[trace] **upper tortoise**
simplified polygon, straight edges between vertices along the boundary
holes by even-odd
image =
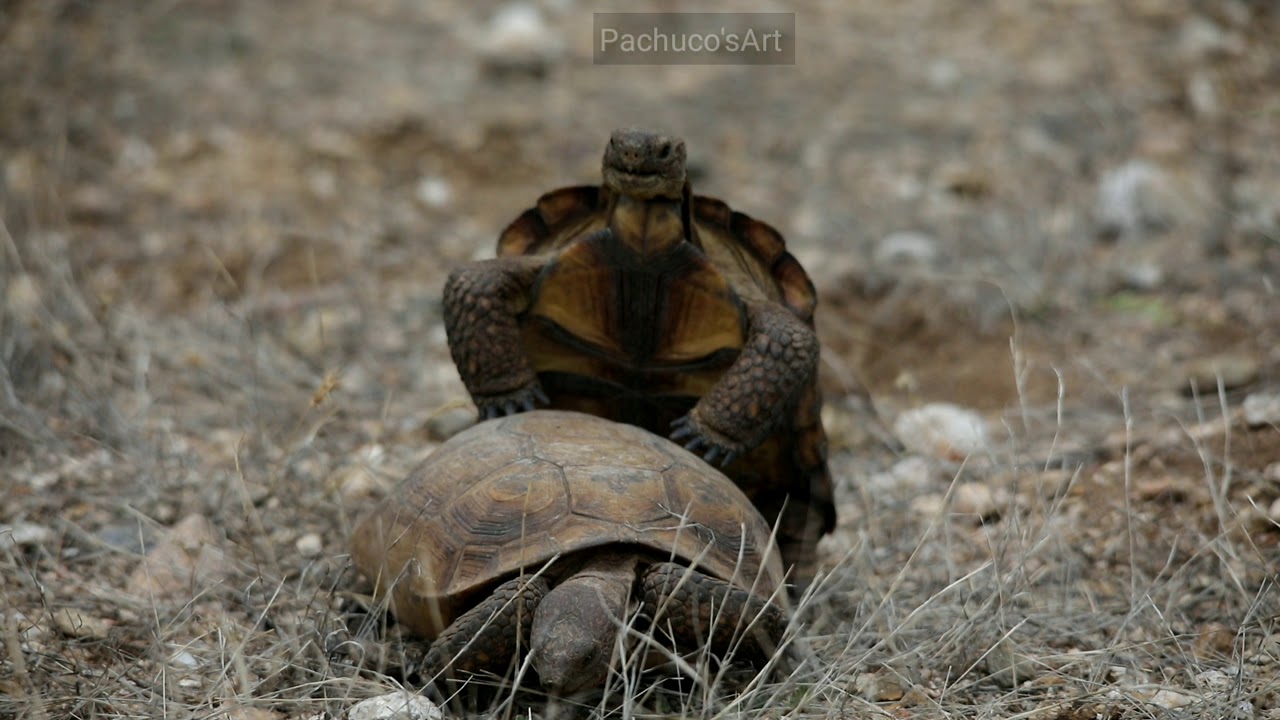
[[[509,225],[499,238],[496,258],[463,264],[450,274],[444,289],[444,316],[450,348],[461,377],[483,417],[511,414],[542,404],[589,413],[666,434],[721,464],[770,522],[779,519],[778,546],[798,585],[812,579],[816,541],[835,526],[835,512],[816,382],[819,346],[812,322],[817,298],[812,283],[775,229],[716,200],[690,193],[683,140],[635,129],[615,130],[604,152],[602,185],[564,188],[547,193]]]

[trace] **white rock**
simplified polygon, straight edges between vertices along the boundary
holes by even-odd
[[[45,526],[32,523],[18,523],[11,525],[0,525],[0,550],[5,550],[18,546],[37,546],[42,545],[52,540],[54,535],[52,530]]]
[[[1196,701],[1196,698],[1190,695],[1167,689],[1160,689],[1151,695],[1146,701],[1159,707],[1171,710],[1189,705]]]
[[[348,712],[348,720],[442,720],[443,716],[439,707],[422,696],[401,692],[397,692],[367,699],[353,706]]]
[[[496,69],[534,69],[545,66],[548,62],[563,51],[564,43],[557,31],[547,24],[537,6],[527,2],[514,2],[505,6],[495,14],[485,29],[479,43],[481,52],[490,66]]]
[[[305,558],[314,558],[319,556],[323,550],[323,542],[320,536],[315,533],[307,533],[296,540],[295,546],[299,553]]]
[[[959,461],[988,447],[986,421],[974,411],[947,403],[932,403],[921,407],[906,411],[899,415],[894,424],[894,433],[901,441],[908,451],[921,455],[948,460]]]
[[[1224,30],[1216,23],[1200,15],[1192,15],[1183,24],[1178,39],[1178,48],[1189,61],[1199,61],[1211,56],[1238,55],[1244,48],[1244,41],[1238,34]]]
[[[1142,291],[1151,291],[1157,289],[1164,278],[1164,272],[1161,266],[1154,262],[1148,261],[1140,261],[1129,265],[1124,270],[1124,276],[1125,284],[1130,288]]]
[[[1268,425],[1280,425],[1280,392],[1273,393],[1250,393],[1243,402],[1243,410],[1246,423],[1252,427],[1256,427]]]
[[[1104,231],[1122,236],[1133,236],[1147,230],[1167,225],[1172,221],[1168,183],[1162,171],[1154,165],[1146,161],[1134,160],[1105,173],[1100,182],[1094,215]]]
[[[428,176],[419,180],[416,189],[416,198],[425,206],[432,209],[442,208],[449,204],[453,196],[451,186],[446,179],[436,176]]]
[[[1278,498],[1269,506],[1267,513],[1269,519],[1273,522],[1280,524],[1280,498]]]
[[[988,518],[998,514],[1002,499],[991,487],[984,483],[976,482],[965,482],[957,485],[953,491],[951,505],[953,512],[965,515],[973,516],[979,520]]]
[[[873,261],[878,265],[909,264],[927,265],[934,261],[938,253],[936,239],[926,233],[911,231],[897,231],[889,234],[879,241],[873,255]]]
[[[886,471],[872,474],[867,480],[868,489],[874,494],[903,495],[920,493],[928,489],[932,479],[931,469],[927,460],[918,456],[909,456],[896,463]]]

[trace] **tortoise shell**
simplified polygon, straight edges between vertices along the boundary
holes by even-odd
[[[352,558],[356,567],[375,582],[379,598],[390,593],[392,609],[400,622],[430,640],[500,582],[521,572],[534,573],[551,563],[548,572],[555,578],[559,567],[571,568],[574,555],[606,548],[630,547],[659,560],[674,559],[768,598],[784,581],[778,553],[770,550],[770,528],[743,493],[729,479],[683,448],[639,428],[573,412],[540,410],[483,422],[449,440],[417,467],[381,505],[361,520],[354,530]]]
[[[609,225],[614,201],[607,186],[575,186],[548,192],[507,227],[498,240],[497,257],[542,256],[548,259],[533,288],[532,301],[520,318],[521,344],[555,408],[570,409],[636,425],[662,435],[717,383],[742,351],[748,335],[743,301],[773,303],[786,308],[812,329],[817,298],[813,283],[772,226],[735,211],[719,199],[687,194],[685,204],[689,240],[672,259],[660,267],[635,267],[596,240]],[[799,501],[808,505],[808,518],[823,534],[835,528],[835,511],[816,374],[809,378],[771,436],[724,469],[772,519],[790,496],[789,524],[795,525]],[[782,537],[811,533],[794,527],[783,527]],[[668,232],[649,228],[651,236]]]

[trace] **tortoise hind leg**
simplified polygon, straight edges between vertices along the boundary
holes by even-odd
[[[788,622],[787,614],[777,605],[724,581],[674,563],[655,563],[646,570],[641,578],[640,595],[644,610],[654,621],[654,626],[669,636],[682,651],[706,644],[721,658],[731,649],[734,659],[759,665],[771,658],[777,650]]]
[[[423,675],[443,690],[444,681],[485,670],[499,673],[504,671],[519,652],[527,651],[534,610],[548,591],[548,583],[541,577],[512,579],[500,585],[480,603],[460,616],[433,641],[423,663]]]

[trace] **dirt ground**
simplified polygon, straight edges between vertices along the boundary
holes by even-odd
[[[474,414],[449,358],[440,316],[440,287],[450,266],[492,253],[497,233],[545,189],[595,181],[608,132],[629,125],[668,129],[687,139],[696,189],[777,226],[818,285],[823,394],[841,522],[822,548],[828,571],[796,621],[822,662],[736,699],[717,684],[691,696],[660,690],[600,702],[599,717],[1280,718],[1280,119],[1280,11],[1268,0],[798,1],[796,66],[593,66],[590,5],[569,0],[499,3],[321,0],[311,2],[10,0],[0,3],[0,405],[0,718],[343,718],[356,701],[409,685],[422,648],[365,605],[344,544],[355,515]],[[979,416],[986,431],[933,429],[919,419],[941,402]],[[537,698],[506,710],[537,717]],[[670,11],[676,4],[651,1],[627,9]]]

